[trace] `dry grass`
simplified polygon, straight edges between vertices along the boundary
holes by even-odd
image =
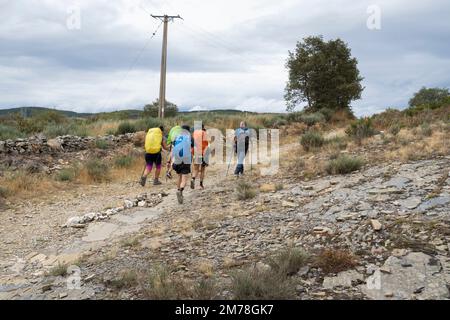
[[[239,181],[237,185],[236,190],[238,200],[248,200],[254,198],[257,194],[257,189],[251,184],[245,181]]]
[[[337,273],[351,269],[355,267],[358,262],[357,257],[350,252],[345,250],[335,249],[324,249],[315,259],[315,265],[323,270],[324,273]]]
[[[309,258],[308,254],[304,251],[296,248],[288,248],[273,257],[269,259],[269,264],[274,272],[279,273],[283,275],[288,275],[288,276],[296,274],[302,266],[303,267],[307,262]]]
[[[96,136],[101,136],[109,134],[117,131],[117,129],[121,121],[99,121],[88,125],[88,130],[91,135]]]
[[[68,265],[58,263],[58,265],[57,265],[50,270],[47,274],[47,275],[52,276],[62,276],[62,277],[66,275],[67,273]]]
[[[276,300],[291,299],[294,297],[295,293],[294,285],[290,279],[279,273],[268,270],[260,270],[254,266],[248,269],[239,271],[232,275],[232,290],[235,300]]]
[[[44,192],[50,192],[59,190],[61,188],[61,184],[55,181],[48,176],[44,174],[29,174],[24,171],[17,171],[15,172],[6,172],[4,176],[0,177],[0,184],[4,190],[3,195],[4,197],[13,198],[30,198],[34,197],[38,194],[42,194]]]
[[[198,281],[188,281],[182,280],[172,274],[170,270],[162,266],[155,266],[148,274],[144,274],[138,281],[140,286],[144,293],[144,298],[152,300],[176,300],[185,299],[206,300],[210,300],[215,298],[217,294],[217,289],[215,281],[212,279],[205,279],[203,278]]]
[[[130,288],[134,287],[138,285],[138,276],[136,272],[132,270],[123,270],[118,277],[114,279],[107,282],[107,285],[117,290],[120,290],[126,288]]]

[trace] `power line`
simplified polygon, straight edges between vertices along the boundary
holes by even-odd
[[[110,101],[112,96],[117,90],[123,82],[128,76],[129,74],[136,65],[137,63],[140,59],[143,53],[146,49],[159,30],[163,23],[162,21],[152,34],[152,36],[146,41],[144,45],[138,52],[129,67],[125,74],[122,77],[115,85],[114,87],[109,94],[105,104],[108,105]]]

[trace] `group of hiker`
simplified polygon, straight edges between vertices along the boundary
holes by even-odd
[[[163,126],[148,129],[145,139],[145,159],[146,165],[140,181],[141,186],[145,186],[149,174],[155,169],[153,185],[161,185],[160,178],[162,167],[162,149],[166,150],[169,154],[168,160],[166,164],[166,177],[172,180],[172,169],[178,175],[177,184],[177,198],[179,203],[183,204],[183,192],[191,174],[190,188],[195,190],[197,178],[199,181],[199,187],[204,190],[204,182],[206,170],[209,164],[210,152],[208,136],[204,124],[201,128],[196,128],[191,132],[190,126],[186,125],[178,125],[170,129],[169,133],[165,136]],[[234,174],[238,177],[244,174],[244,161],[249,148],[250,134],[245,122],[243,121],[238,129],[235,130],[234,141],[234,151],[237,156],[237,165]]]

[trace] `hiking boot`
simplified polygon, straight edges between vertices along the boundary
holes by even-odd
[[[162,184],[158,179],[154,179],[153,185],[156,185],[154,186],[158,185],[162,185]]]
[[[190,185],[191,189],[195,189],[195,180],[191,179]]]
[[[200,184],[201,189],[204,189],[203,181],[201,181]]]
[[[177,197],[179,204],[183,204],[183,196],[182,191],[177,191]]]
[[[140,183],[142,187],[144,187],[146,183],[147,177],[142,176],[140,180]]]

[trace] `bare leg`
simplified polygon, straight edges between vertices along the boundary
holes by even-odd
[[[158,180],[160,176],[161,170],[161,166],[157,166],[155,173],[155,179]]]
[[[151,172],[152,170],[152,166],[149,166],[147,165],[144,172],[143,177],[147,177]]]
[[[178,175],[177,186],[178,190],[180,190],[182,181],[182,175],[180,174]]]
[[[182,189],[184,189],[185,188],[188,177],[188,175],[180,175],[180,184],[179,188]]]
[[[193,171],[192,176],[191,183],[190,185],[191,189],[195,189],[195,181],[198,175],[199,169],[199,165],[197,164],[193,164]]]

